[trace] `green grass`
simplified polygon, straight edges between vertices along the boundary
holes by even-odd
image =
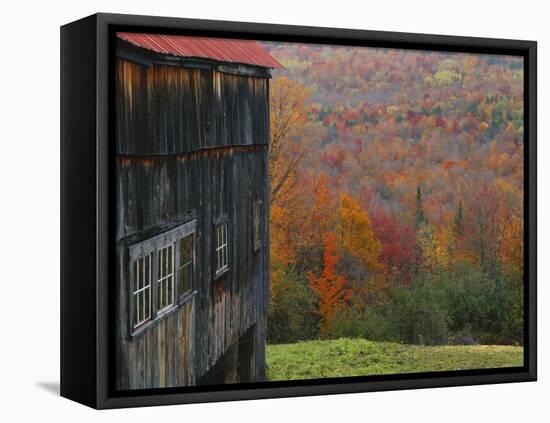
[[[293,344],[267,345],[268,380],[289,380],[319,378],[394,374],[439,371],[510,367],[523,366],[523,347],[483,345],[467,346],[422,346],[383,342],[374,342],[362,339],[337,339],[339,340],[301,342]]]

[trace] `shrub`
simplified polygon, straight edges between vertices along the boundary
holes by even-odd
[[[435,345],[448,343],[466,345],[477,343],[523,345],[523,279],[521,271],[508,271],[503,273],[498,280],[490,279],[481,271],[467,264],[458,264],[449,272],[432,273],[417,278],[409,286],[395,283],[386,295],[366,296],[358,293],[371,292],[358,282],[352,284],[357,301],[350,301],[349,307],[343,307],[331,321],[330,330],[325,336],[329,338],[364,338],[376,341],[391,341],[413,344]],[[316,339],[319,335],[317,328],[319,319],[315,312],[316,298],[304,278],[293,268],[286,268],[272,288],[272,302],[270,306],[268,325],[268,343],[291,343],[300,340]]]
[[[506,273],[501,276],[498,281],[488,278],[483,272],[475,270],[468,266],[459,266],[453,273],[451,278],[444,281],[450,328],[452,332],[470,332],[479,343],[486,344],[519,344],[523,342],[523,286],[521,274]]]
[[[401,286],[394,288],[390,300],[381,304],[360,308],[356,306],[340,312],[333,321],[329,338],[357,338],[361,337],[378,341],[393,341],[411,344],[445,344],[448,339],[448,316],[444,304],[444,291],[442,287],[425,281],[418,281],[414,286],[410,287]]]
[[[524,290],[523,275],[521,271],[506,273],[502,279],[503,289],[503,298],[504,318],[502,334],[505,339],[507,344],[523,345],[524,333]]]
[[[318,318],[315,314],[315,297],[308,286],[305,278],[301,278],[292,266],[279,270],[277,281],[272,281],[267,332],[267,341],[270,343],[293,343],[301,340],[314,339],[317,335]]]
[[[350,307],[352,308],[343,309],[331,320],[331,327],[327,334],[327,337],[332,339],[343,338],[366,338],[366,316],[364,311],[357,308]]]
[[[494,290],[490,282],[481,271],[473,269],[469,266],[458,266],[452,273],[451,277],[443,281],[446,298],[446,305],[448,309],[450,330],[454,332],[469,331],[473,331],[477,333],[494,330],[490,326],[495,313],[494,308]]]
[[[402,288],[398,289],[392,302],[387,311],[389,336],[391,340],[412,344],[437,345],[447,343],[449,332],[448,320],[449,319],[444,300],[444,293],[440,285],[431,281],[418,280],[409,288]]]

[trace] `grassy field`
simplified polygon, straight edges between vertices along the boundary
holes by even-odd
[[[523,347],[483,345],[467,346],[425,346],[409,345],[385,342],[374,342],[362,339],[340,339],[329,341],[310,341],[291,344],[267,345],[268,380],[283,380],[389,374],[506,367],[523,366]]]

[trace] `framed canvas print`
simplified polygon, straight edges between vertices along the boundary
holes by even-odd
[[[536,380],[536,42],[104,14],[97,14],[61,27],[61,395],[96,408],[107,408]]]

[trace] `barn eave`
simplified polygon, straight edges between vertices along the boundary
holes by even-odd
[[[124,40],[117,39],[116,56],[122,59],[146,66],[158,65],[173,66],[185,68],[215,70],[219,72],[235,75],[246,76],[269,79],[272,77],[270,68],[266,67],[243,63],[221,61],[208,58],[194,57],[183,57],[170,54],[165,54],[156,52],[136,46]]]

